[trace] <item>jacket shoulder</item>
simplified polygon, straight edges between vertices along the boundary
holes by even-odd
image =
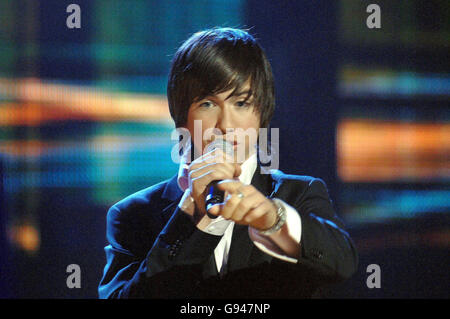
[[[136,192],[122,199],[110,207],[107,213],[107,224],[108,228],[113,229],[119,227],[130,227],[130,230],[134,228],[139,229],[144,225],[157,221],[161,221],[162,217],[161,213],[164,207],[166,207],[172,202],[168,199],[165,199],[164,196],[167,186],[170,180],[166,180],[159,183]]]
[[[315,179],[316,178],[311,176],[305,175],[301,175],[287,174],[278,169],[273,169],[271,170],[270,171],[270,175],[271,173],[273,179],[277,181],[290,180],[300,181],[303,182],[308,183]]]
[[[159,183],[141,190],[129,195],[112,205],[111,209],[116,209],[120,211],[125,211],[132,210],[139,207],[146,206],[150,205],[161,200],[163,193],[169,181],[170,180],[166,180]]]
[[[315,192],[319,189],[319,192],[323,192],[327,193],[327,187],[325,183],[322,179],[306,175],[301,175],[287,174],[279,170],[271,170],[271,176],[273,183],[272,190],[273,188],[272,197],[277,197],[283,199],[287,202],[297,205],[302,199],[308,193],[307,190]]]
[[[168,181],[164,181],[149,187],[141,190],[130,195],[119,201],[110,207],[107,213],[106,220],[106,236],[108,241],[114,248],[138,255],[146,252],[152,244],[160,230],[163,224],[162,209],[167,202],[163,197],[164,191],[167,185]]]
[[[313,182],[317,181],[322,183],[325,184],[325,183],[322,179],[306,175],[301,175],[287,174],[281,171],[282,170],[276,170],[274,169],[270,171],[271,176],[274,182],[279,184],[286,183],[294,183],[301,184],[307,186],[311,184]]]

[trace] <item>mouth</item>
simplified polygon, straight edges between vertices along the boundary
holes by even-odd
[[[223,140],[224,142],[233,146],[235,146],[239,144],[237,141],[238,140],[233,139],[227,140],[229,139],[220,139],[218,140]],[[208,141],[206,144],[208,145],[213,143],[217,140],[211,140],[213,141]]]
[[[231,141],[227,141],[233,148],[235,151],[239,146],[240,144],[236,141],[234,140],[229,140]]]

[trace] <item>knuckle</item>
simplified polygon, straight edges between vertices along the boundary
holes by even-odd
[[[194,191],[195,191],[199,190],[202,185],[200,182],[199,178],[196,178],[192,180],[192,184]]]
[[[190,178],[191,180],[195,178],[196,176],[195,171],[190,170],[188,173],[189,180]]]
[[[239,205],[241,211],[248,211],[250,207],[249,206],[245,201],[241,201],[241,203]]]
[[[231,214],[228,210],[224,209],[221,214],[221,216],[225,219],[230,219],[231,215]]]
[[[210,173],[211,177],[215,178],[219,178],[223,177],[223,173],[219,170],[214,170]]]
[[[198,184],[198,180],[196,179],[192,179],[191,182],[192,187],[194,191],[194,193],[196,189]]]
[[[249,223],[253,221],[254,219],[254,214],[251,212],[249,213],[246,215],[245,214],[244,221],[248,223]]]
[[[229,205],[230,204],[229,206],[236,206],[240,201],[236,195],[233,196],[232,195],[228,201]]]

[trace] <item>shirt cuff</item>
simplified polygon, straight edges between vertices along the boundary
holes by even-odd
[[[255,228],[249,227],[249,234],[250,238],[257,247],[264,252],[270,255],[279,259],[293,263],[297,263],[298,260],[295,258],[287,256],[283,250],[271,240],[269,236],[263,235],[259,233]],[[300,215],[298,214],[297,210],[288,204],[281,200],[274,198],[286,211],[286,225],[288,229],[288,234],[298,243],[300,243],[302,228]]]
[[[231,220],[227,220],[222,217],[223,216],[218,216],[218,217],[212,220],[208,226],[204,229],[202,231],[206,233],[218,236],[223,236],[225,232],[228,227],[232,222]]]

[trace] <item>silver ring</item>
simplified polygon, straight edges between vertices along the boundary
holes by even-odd
[[[244,198],[244,194],[240,191],[238,190],[237,198],[238,197],[240,199]]]

